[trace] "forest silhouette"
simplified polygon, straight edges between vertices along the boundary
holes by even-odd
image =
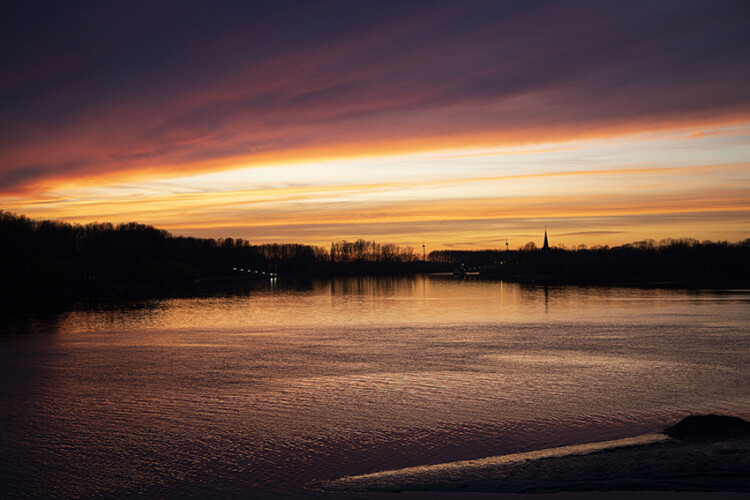
[[[133,222],[115,225],[110,223],[73,224],[59,221],[37,220],[0,210],[0,294],[6,297],[24,295],[52,297],[61,295],[76,296],[113,293],[118,291],[201,284],[240,282],[275,275],[293,275],[401,274],[415,272],[418,259],[412,249],[362,240],[334,242],[329,250],[321,247],[298,244],[268,244],[254,245],[243,239],[224,238],[218,239],[174,236],[164,230]]]
[[[5,299],[16,297],[58,298],[103,295],[129,290],[231,283],[278,276],[328,276],[410,274],[433,272],[477,273],[486,277],[542,284],[674,284],[691,286],[746,287],[750,284],[750,238],[738,243],[700,241],[688,239],[647,240],[615,247],[537,248],[532,242],[517,250],[442,250],[430,252],[426,259],[411,248],[365,240],[333,242],[330,248],[297,244],[251,244],[248,240],[228,238],[217,239],[174,236],[164,230],[133,222],[116,225],[109,223],[74,224],[48,220],[38,220],[0,210],[0,295]]]

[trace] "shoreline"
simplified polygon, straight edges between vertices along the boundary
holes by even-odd
[[[527,494],[545,494],[639,491],[666,493],[671,492],[750,492],[750,438],[744,437],[707,441],[681,441],[662,434],[648,434],[624,439],[552,448],[529,452],[385,471],[322,482],[317,486],[325,492],[349,493],[400,492]]]

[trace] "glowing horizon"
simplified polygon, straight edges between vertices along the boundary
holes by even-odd
[[[49,196],[32,200],[23,196],[5,206],[33,217],[58,219],[83,223],[99,221],[148,223],[180,235],[245,238],[255,243],[294,242],[325,246],[333,240],[364,238],[416,246],[426,243],[431,249],[501,247],[507,238],[515,248],[537,238],[546,225],[554,244],[620,244],[648,238],[684,237],[735,241],[747,238],[746,225],[750,211],[750,161],[750,145],[736,139],[747,138],[748,128],[744,125],[714,129],[689,129],[675,132],[489,150],[473,150],[276,165],[177,177],[165,180],[72,187],[49,192]],[[465,175],[456,175],[455,162],[459,162]],[[296,185],[281,181],[277,177],[295,179]],[[679,149],[679,153],[663,153],[668,148]],[[504,196],[492,195],[499,188]]]

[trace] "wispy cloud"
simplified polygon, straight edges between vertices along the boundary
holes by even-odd
[[[585,237],[601,242],[666,236],[658,231],[674,230],[683,235],[734,237],[746,230],[750,192],[750,48],[744,4],[695,0],[658,2],[535,1],[401,2],[236,2],[219,0],[206,3],[58,2],[41,11],[29,2],[16,2],[0,6],[0,85],[0,204],[7,210],[80,222],[139,220],[185,234],[321,243],[343,237],[373,236],[409,243],[492,245],[531,237],[540,225],[552,223],[554,237],[571,242]]]
[[[456,147],[522,144],[748,118],[750,111],[750,43],[746,34],[744,5],[730,3],[718,8],[707,2],[610,3],[588,2],[473,2],[445,4],[410,2],[344,5],[275,2],[267,6],[229,2],[187,6],[162,2],[142,9],[109,3],[93,5],[72,3],[56,7],[47,19],[20,5],[6,7],[3,41],[7,48],[0,85],[0,178],[5,192],[91,177],[157,177],[303,159],[371,155]]]

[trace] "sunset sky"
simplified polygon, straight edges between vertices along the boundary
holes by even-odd
[[[335,240],[363,238],[433,249],[516,247],[533,239],[539,245],[546,225],[552,244],[615,244],[668,237],[739,241],[750,236],[750,2],[742,0],[680,1],[308,1],[294,2],[204,1],[50,2],[15,0],[0,6],[0,209],[30,216],[82,223],[135,221],[154,225],[178,235],[245,238],[254,243],[293,242],[326,245]]]

